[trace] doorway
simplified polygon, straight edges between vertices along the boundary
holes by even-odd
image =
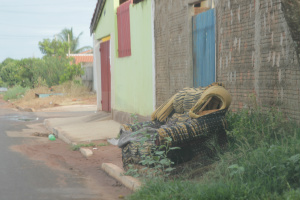
[[[193,83],[194,87],[199,87],[199,86],[203,87],[215,82],[215,9],[210,9],[208,10],[194,16],[193,16],[192,20],[193,26],[192,24],[193,42]]]
[[[101,101],[102,107],[102,111],[111,112],[111,79],[110,60],[110,40],[103,42],[100,45],[101,65],[101,97],[102,97]]]

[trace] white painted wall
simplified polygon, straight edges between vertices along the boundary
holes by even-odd
[[[93,68],[94,84],[94,88],[96,92],[97,98],[97,110],[102,110],[102,106],[101,101],[102,97],[101,96],[101,66],[100,53],[99,48],[100,50],[100,41],[99,41],[95,39],[95,35],[93,34],[94,45],[92,46],[94,47],[93,51],[94,59]]]

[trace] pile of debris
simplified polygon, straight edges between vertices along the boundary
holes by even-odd
[[[130,124],[123,124],[120,133],[120,137],[118,145],[122,150],[122,159],[125,170],[129,164],[139,164],[143,156],[148,155],[157,148],[167,143],[169,147],[181,147],[179,149],[169,152],[167,156],[176,164],[188,161],[194,157],[202,154],[209,155],[215,154],[208,146],[213,141],[218,143],[216,144],[222,146],[227,143],[226,134],[226,126],[225,115],[231,103],[231,96],[222,84],[216,83],[209,86],[200,88],[186,88],[177,93],[152,113],[152,121]],[[138,142],[144,139],[146,134],[148,138],[146,141]]]

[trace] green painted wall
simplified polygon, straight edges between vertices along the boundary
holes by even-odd
[[[107,0],[105,7],[106,12],[105,17],[101,16],[100,21],[95,32],[95,38],[100,39],[114,32],[115,38],[114,37],[115,50],[111,58],[114,59],[112,69],[113,77],[112,82],[113,81],[114,88],[112,88],[112,97],[114,100],[113,109],[130,113],[136,113],[145,116],[151,115],[154,107],[153,88],[153,80],[152,43],[151,0],[146,0],[140,3],[131,5],[130,8],[130,19],[131,41],[131,56],[122,58],[118,58],[118,54],[117,52],[118,46],[117,22],[116,9],[119,5],[118,0],[114,0],[114,2]]]

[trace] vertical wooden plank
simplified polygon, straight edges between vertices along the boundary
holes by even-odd
[[[194,87],[205,86],[215,82],[215,31],[214,8],[207,11],[199,14],[193,17],[193,50],[194,72]]]

